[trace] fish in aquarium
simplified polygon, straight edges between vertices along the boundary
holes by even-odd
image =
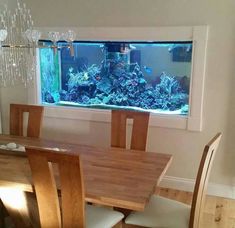
[[[147,74],[152,74],[152,68],[145,66],[144,65],[144,69]]]
[[[187,59],[183,65],[181,59],[178,60],[173,58],[170,48],[185,47],[191,47],[188,51],[192,50],[192,43],[169,43],[165,44],[145,43],[138,42],[134,43],[125,42],[79,43],[74,44],[76,57],[71,57],[68,50],[65,49],[52,58],[53,52],[49,51],[40,52],[41,64],[42,98],[44,103],[55,103],[59,105],[74,105],[84,107],[112,109],[117,108],[163,113],[187,115],[189,108],[189,91],[191,68],[191,63]],[[44,60],[49,58],[54,64],[54,68]],[[54,77],[54,82],[50,79]],[[49,83],[44,80],[49,80]]]

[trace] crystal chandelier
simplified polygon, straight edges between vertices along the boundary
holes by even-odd
[[[41,36],[41,32],[34,29],[34,26],[30,11],[22,1],[23,0],[17,0],[17,6],[13,14],[5,5],[3,12],[0,12],[0,87],[10,86],[23,83],[26,87],[27,86],[34,81],[36,74],[37,67],[36,48],[46,48],[37,44]],[[57,49],[62,47],[58,47],[58,41],[63,40],[67,41],[66,45],[62,45],[70,48],[71,55],[73,55],[73,42],[76,36],[75,32],[70,30],[66,33],[52,32],[48,32],[48,37],[52,42],[51,48]]]

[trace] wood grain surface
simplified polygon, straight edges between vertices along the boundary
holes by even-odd
[[[123,149],[119,148],[105,148],[81,145],[62,143],[42,139],[5,135],[0,135],[0,144],[4,144],[12,142],[26,146],[33,146],[43,148],[56,148],[64,152],[66,149],[68,153],[79,153],[83,165],[83,169],[85,186],[85,200],[88,202],[139,211],[143,210],[154,192],[156,187],[160,182],[171,162],[172,156],[168,154],[154,153],[149,152],[145,153],[141,151]],[[33,190],[30,167],[25,152],[11,152],[4,150],[0,150],[0,187],[12,187],[19,188],[25,191],[32,192]],[[22,156],[16,156],[20,154]]]

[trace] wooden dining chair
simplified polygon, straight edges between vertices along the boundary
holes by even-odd
[[[27,136],[30,137],[40,137],[41,128],[43,116],[44,107],[42,106],[31,105],[21,104],[10,104],[10,134],[12,135],[23,136],[24,118],[24,113],[29,113],[28,117],[27,130]]]
[[[124,226],[128,228],[135,227],[154,227],[177,228],[199,228],[199,223],[203,208],[205,196],[207,188],[208,180],[213,160],[221,138],[221,133],[218,133],[205,147],[202,156],[198,172],[194,189],[193,198],[191,207],[185,204],[159,196],[153,196],[145,210],[142,212],[133,212],[126,218],[125,223],[130,225]]]
[[[133,124],[130,149],[137,150],[141,150],[145,151],[146,147],[147,136],[148,130],[149,116],[149,112],[142,112],[128,111],[116,110],[112,110],[111,119],[111,146],[114,147],[126,148],[126,131],[127,119],[133,119]]]
[[[97,207],[90,205],[85,205],[84,194],[84,184],[82,166],[79,156],[71,153],[67,153],[57,152],[49,150],[31,147],[26,147],[26,151],[29,161],[32,173],[33,181],[35,189],[41,226],[42,228],[49,227],[54,227],[58,228],[62,227],[67,228],[72,228],[76,227],[81,228],[102,228],[121,227],[121,221],[124,216],[122,213],[114,211],[108,208],[101,207]],[[55,163],[58,165],[61,194],[61,206],[60,206],[55,179],[51,163]]]

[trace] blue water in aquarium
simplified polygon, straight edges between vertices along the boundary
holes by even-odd
[[[61,44],[62,48],[55,52],[52,48],[40,49],[40,59],[42,98],[43,103],[52,103],[58,105],[69,105],[94,108],[117,109],[130,109],[155,112],[159,113],[187,115],[189,108],[189,97],[191,69],[192,47],[192,42],[167,42],[163,43],[149,42],[75,42],[73,45],[75,55],[71,55],[71,50]]]

